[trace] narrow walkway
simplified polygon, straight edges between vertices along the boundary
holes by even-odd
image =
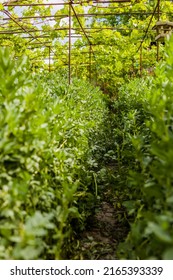
[[[121,216],[124,212],[124,209],[116,209],[114,202],[109,203],[110,199],[108,193],[105,193],[104,200],[100,202],[100,204],[97,208],[94,217],[91,217],[88,222],[88,227],[82,235],[80,241],[80,258],[87,260],[114,260],[118,259],[116,252],[118,244],[127,236],[128,230],[127,225],[123,225],[121,221]]]

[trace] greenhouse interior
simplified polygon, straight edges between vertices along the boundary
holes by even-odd
[[[0,0],[0,260],[173,260],[173,35],[173,1],[159,0],[6,0]]]

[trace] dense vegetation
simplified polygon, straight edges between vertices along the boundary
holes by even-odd
[[[93,173],[92,169],[97,165],[97,161],[93,158],[94,148],[96,144],[95,138],[103,133],[104,123],[107,113],[104,98],[100,91],[87,84],[77,80],[69,87],[63,82],[66,78],[55,73],[42,77],[29,74],[29,67],[25,57],[17,61],[12,61],[9,49],[0,49],[0,56],[0,132],[1,136],[0,149],[0,218],[0,243],[0,257],[4,259],[13,258],[17,259],[54,258],[62,257],[62,248],[72,239],[70,223],[75,223],[78,219],[78,227],[83,227],[90,207],[85,204],[94,202],[95,192],[92,185]],[[68,253],[68,249],[63,252]]]
[[[120,179],[126,199],[124,205],[128,211],[128,219],[131,225],[131,230],[125,242],[120,249],[120,253],[124,258],[131,259],[173,259],[173,199],[173,190],[172,185],[173,167],[172,163],[173,149],[173,140],[172,119],[173,115],[172,98],[172,94],[173,86],[172,82],[173,60],[172,49],[173,51],[173,40],[171,40],[167,53],[165,62],[161,62],[156,69],[154,78],[137,79],[131,82],[122,89],[119,100],[115,102],[115,108],[118,110],[120,134],[115,130],[118,146],[119,160],[123,175]],[[124,181],[124,176],[125,170],[127,175]]]
[[[107,3],[107,7],[102,3],[96,3],[96,1],[73,0],[73,3],[77,2],[79,4],[73,5],[76,13],[83,14],[96,14],[99,16],[87,17],[79,17],[80,24],[74,16],[74,12],[71,8],[72,20],[72,36],[76,35],[78,38],[72,38],[71,55],[71,75],[85,80],[89,78],[91,69],[92,82],[99,86],[107,93],[116,92],[122,84],[128,82],[128,79],[140,75],[140,52],[139,48],[141,41],[143,41],[142,62],[142,67],[143,71],[150,71],[155,66],[157,49],[155,42],[156,31],[152,30],[158,19],[157,13],[154,14],[151,25],[143,42],[144,36],[149,24],[154,10],[157,4],[158,0],[132,0],[131,3],[117,3],[113,2]],[[67,69],[68,61],[68,32],[69,23],[68,19],[69,9],[68,5],[54,7],[52,6],[26,6],[22,7],[8,6],[0,7],[0,11],[5,11],[16,19],[20,16],[25,18],[19,20],[18,25],[3,12],[1,13],[2,17],[8,19],[2,22],[2,27],[0,24],[0,31],[1,45],[8,46],[14,49],[16,57],[26,54],[30,59],[32,70],[38,72],[41,68],[46,72],[49,68],[48,62],[49,58],[49,49],[51,52],[51,71]],[[172,20],[173,7],[171,1],[160,1],[160,20]],[[91,67],[89,66],[90,60],[89,56],[90,48],[88,40],[81,29],[81,25],[85,30],[92,46],[91,57]],[[40,18],[43,16],[51,16],[55,14],[56,17],[53,22],[48,22],[48,19]],[[28,0],[27,3],[41,3],[50,2],[47,0],[40,0],[38,1]],[[164,47],[160,43],[159,57],[163,57]],[[21,0],[19,4],[25,4],[26,0]],[[62,2],[69,2],[66,0],[62,0]],[[105,17],[104,13],[108,14]]]
[[[116,249],[119,259],[173,259],[173,104],[173,37],[166,44],[160,44],[159,53],[160,63],[156,62],[157,45],[152,45],[154,36],[150,28],[144,39],[145,31],[151,19],[151,15],[158,1],[134,1],[130,4],[110,3],[108,11],[110,16],[104,17],[105,6],[93,5],[87,12],[100,14],[99,18],[91,18],[89,22],[84,18],[80,19],[82,26],[95,29],[90,38],[94,51],[91,55],[90,68],[88,62],[90,57],[83,55],[90,50],[85,36],[73,42],[72,49],[71,85],[68,85],[68,73],[66,66],[68,62],[67,48],[67,22],[62,23],[58,16],[53,27],[42,23],[41,29],[52,42],[41,49],[34,46],[37,40],[33,39],[33,47],[30,46],[30,40],[18,35],[10,34],[8,39],[3,34],[4,27],[0,26],[1,37],[0,60],[0,259],[72,259],[83,258],[81,250],[81,237],[97,210],[97,205],[105,199],[109,200],[117,212],[121,209],[118,219],[121,225],[127,228],[128,233]],[[51,15],[51,7],[31,6],[19,12],[24,16]],[[161,20],[172,20],[173,7],[171,1],[161,1]],[[40,30],[35,27],[31,20],[22,23],[25,29],[30,29],[40,36]],[[56,12],[56,16],[69,14],[68,5]],[[142,59],[140,66],[138,45],[143,39]],[[84,13],[86,9],[84,5],[75,5],[76,12]],[[16,29],[16,23],[10,20],[5,26],[11,30]],[[54,47],[55,51],[51,53],[51,66],[46,61],[49,50]],[[119,13],[124,11],[124,15],[116,17],[110,13],[114,8]],[[17,19],[15,7],[5,7]],[[81,27],[76,19],[72,17],[73,28]],[[153,26],[157,20],[157,15],[153,15]],[[0,11],[4,12],[4,6],[0,4]],[[75,33],[81,36],[81,30]],[[141,10],[147,13],[140,15]],[[42,37],[40,42],[45,43]],[[62,26],[66,29],[60,31]]]

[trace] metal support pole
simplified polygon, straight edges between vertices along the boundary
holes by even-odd
[[[69,5],[69,43],[68,58],[68,82],[70,86],[71,82],[71,26],[72,28],[71,24],[72,26],[71,22],[72,24],[71,13],[71,0],[70,0]]]
[[[90,43],[89,48],[89,80],[91,84],[91,65],[92,59],[91,54],[92,48]]]
[[[159,40],[157,40],[157,63],[159,60],[159,49],[160,47]],[[158,22],[160,19],[160,0],[158,0]],[[159,31],[157,31],[157,35],[159,35]]]
[[[49,47],[49,73],[51,70],[51,57],[50,59],[51,53],[51,49],[49,45],[48,49]]]
[[[142,60],[143,56],[142,58],[143,52],[143,42],[141,43],[140,52],[140,76],[142,76]]]
[[[77,14],[72,4],[71,6],[72,10],[74,14],[74,15],[76,18],[78,22],[80,27],[81,27],[81,29],[85,36],[89,44],[90,48],[89,54],[92,50],[93,54],[94,55],[93,49],[92,49],[92,45],[88,36],[86,32],[84,27],[82,25],[78,17],[79,14]],[[90,71],[89,76],[90,76],[91,71],[89,69],[92,67],[88,66],[88,71]],[[91,80],[91,77],[88,78]]]
[[[98,79],[97,66],[95,64],[95,83],[97,87]]]

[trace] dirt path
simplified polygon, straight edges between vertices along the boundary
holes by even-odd
[[[106,199],[100,203],[96,210],[94,217],[91,217],[88,223],[88,226],[86,230],[82,235],[80,241],[80,258],[88,260],[114,260],[118,259],[116,252],[117,246],[123,239],[127,236],[128,230],[127,226],[121,224],[120,218],[124,211],[123,209],[116,209],[113,203],[107,202],[110,200]]]

